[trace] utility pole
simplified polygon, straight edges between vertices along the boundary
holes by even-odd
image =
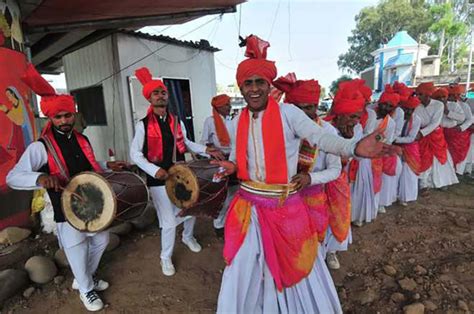
[[[472,21],[472,16],[471,16],[474,6],[474,2],[473,0],[469,0],[469,11],[470,31],[471,31],[470,44],[469,54],[468,61],[468,70],[466,84],[466,94],[469,92],[470,88],[471,73],[472,67],[472,57],[474,45],[473,41],[474,37],[474,25]]]

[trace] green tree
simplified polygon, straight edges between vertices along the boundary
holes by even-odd
[[[379,48],[381,44],[386,43],[397,31],[406,30],[413,37],[417,39],[422,34],[426,34],[432,22],[432,16],[429,11],[429,5],[422,0],[382,0],[379,4],[362,9],[355,19],[356,23],[356,28],[352,30],[352,34],[348,39],[350,46],[347,52],[339,56],[338,66],[342,69],[357,73],[372,65],[373,65],[373,57],[370,53]]]
[[[339,83],[345,81],[352,80],[352,77],[348,75],[342,75],[342,76],[332,82],[329,89],[332,96],[334,96],[338,89],[338,87]]]

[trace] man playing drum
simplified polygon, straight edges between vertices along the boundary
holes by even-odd
[[[80,292],[80,298],[88,311],[97,311],[102,309],[104,305],[97,292],[109,288],[109,283],[98,279],[94,276],[103,253],[109,241],[109,232],[90,233],[77,231],[66,221],[61,208],[61,191],[72,176],[84,171],[92,171],[101,172],[105,169],[119,170],[127,164],[123,162],[116,162],[100,163],[96,161],[91,145],[85,136],[73,130],[75,119],[75,105],[73,97],[69,95],[57,95],[54,89],[47,81],[43,79],[33,66],[29,65],[22,79],[34,92],[42,97],[40,105],[42,111],[49,119],[39,140],[29,145],[16,165],[7,176],[7,183],[12,189],[32,190],[42,188],[47,189],[54,211],[54,218],[57,224],[57,234],[60,245],[63,249],[75,278],[72,287]]]
[[[187,138],[184,124],[168,110],[168,90],[161,80],[153,79],[147,67],[136,70],[136,75],[143,86],[142,94],[150,103],[147,115],[135,127],[136,132],[130,148],[130,159],[147,174],[147,182],[158,217],[161,230],[161,263],[163,274],[167,276],[175,275],[175,269],[171,259],[174,247],[176,234],[176,226],[184,222],[184,229],[181,241],[193,252],[201,252],[201,247],[194,237],[193,233],[196,217],[178,217],[179,209],[171,203],[165,188],[165,181],[168,176],[167,170],[177,161],[184,161],[184,154],[187,150],[199,154],[208,154],[219,159],[224,159],[223,154],[216,149],[192,142]]]
[[[227,94],[221,94],[214,97],[211,102],[212,108],[212,115],[205,120],[201,140],[201,144],[220,149],[225,154],[227,158],[230,154],[231,147],[230,142],[230,133],[232,133],[232,118],[230,114],[231,109],[230,98]],[[223,237],[223,230],[228,206],[238,186],[233,185],[228,188],[226,200],[217,218],[213,222],[216,233],[218,237]]]

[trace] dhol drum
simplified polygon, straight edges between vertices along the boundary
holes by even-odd
[[[61,199],[63,212],[67,221],[75,228],[81,231],[90,232],[97,232],[105,229],[115,221],[128,221],[141,215],[144,211],[147,205],[149,198],[149,193],[145,182],[137,175],[131,172],[106,172],[102,173],[88,172],[82,172],[72,178],[64,190]]]
[[[228,178],[224,178],[219,182],[213,182],[214,174],[218,172],[220,166],[210,164],[210,159],[205,160],[196,160],[188,162],[178,163],[171,167],[168,171],[169,177],[166,182],[166,191],[172,203],[181,209],[180,216],[185,216],[190,215],[216,218],[222,207],[227,195]]]

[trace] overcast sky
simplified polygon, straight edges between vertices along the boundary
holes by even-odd
[[[239,29],[242,36],[254,34],[270,42],[271,46],[268,50],[268,59],[276,61],[279,76],[294,71],[299,79],[318,79],[320,84],[326,87],[343,73],[337,67],[338,56],[348,50],[347,38],[355,26],[354,18],[363,7],[374,5],[377,1],[367,0],[251,0],[237,7],[237,13],[226,14],[219,18],[214,15],[201,18],[182,25],[145,27],[141,31],[153,34],[161,34],[185,40],[197,41],[201,39],[206,39],[214,46],[222,50],[215,54],[215,60],[217,83],[223,85],[228,85],[235,82],[235,71],[238,64],[243,58],[244,49],[238,47],[238,39]],[[65,87],[64,78],[53,76],[55,87]]]

